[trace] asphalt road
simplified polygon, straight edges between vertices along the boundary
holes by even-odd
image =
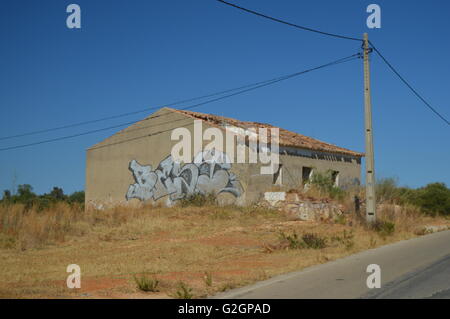
[[[290,299],[335,298],[339,299],[348,298],[450,298],[450,230],[388,245],[356,254],[348,257],[324,264],[307,268],[303,270],[279,276],[245,287],[228,291],[217,295],[212,298],[279,299],[277,298]],[[370,274],[366,272],[369,264],[376,264],[380,266],[381,272],[381,288],[368,289],[366,282],[367,278]]]
[[[386,285],[380,289],[375,290],[363,296],[363,298],[386,299],[450,299],[450,254],[434,263],[417,271],[408,274]]]

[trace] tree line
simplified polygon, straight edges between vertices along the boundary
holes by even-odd
[[[76,191],[69,195],[64,193],[63,189],[59,187],[54,187],[50,192],[39,195],[33,192],[33,187],[28,184],[22,184],[17,187],[17,190],[14,195],[10,190],[4,190],[2,200],[1,198],[0,203],[5,204],[22,204],[28,207],[36,207],[39,209],[44,209],[50,207],[50,206],[59,202],[64,202],[69,204],[78,205],[84,205],[85,197],[84,191]]]
[[[412,205],[420,208],[423,212],[431,215],[435,215],[437,214],[450,216],[450,190],[445,183],[431,183],[423,187],[415,189],[407,187],[398,187],[395,179],[391,178],[388,178],[377,181],[376,187],[376,194],[378,202],[385,202],[402,205]]]
[[[407,187],[399,187],[395,179],[391,178],[377,180],[376,189],[377,203],[389,203],[403,205],[412,205],[417,207],[425,213],[432,215],[450,215],[450,190],[445,183],[432,183],[420,188],[414,189]],[[85,191],[77,191],[70,194],[65,194],[62,188],[55,187],[48,193],[40,195],[34,194],[32,185],[26,184],[18,185],[17,191],[13,195],[10,190],[4,190],[0,204],[23,204],[28,208],[35,207],[39,209],[44,209],[49,207],[56,203],[63,202],[73,205],[77,205],[84,206],[85,196]],[[321,178],[316,177],[311,183],[322,189],[332,197],[339,197],[344,191],[336,188],[332,182],[325,177]]]

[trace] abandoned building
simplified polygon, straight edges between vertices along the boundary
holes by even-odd
[[[250,204],[260,200],[265,192],[278,188],[287,190],[305,186],[315,172],[332,172],[332,177],[336,186],[346,188],[360,184],[361,159],[364,154],[330,144],[299,134],[279,128],[278,152],[279,158],[276,169],[270,174],[261,174],[262,163],[236,161],[237,152],[229,153],[224,141],[222,147],[206,150],[207,141],[201,143],[199,152],[193,149],[192,160],[181,162],[173,158],[172,153],[173,146],[177,143],[171,136],[175,128],[183,128],[192,134],[189,145],[194,148],[195,125],[201,122],[201,135],[209,128],[219,129],[223,132],[233,130],[236,136],[245,135],[244,139],[233,139],[232,143],[238,144],[249,155],[252,150],[252,135],[248,133],[250,129],[274,129],[272,125],[238,120],[219,116],[169,108],[162,108],[148,117],[109,137],[87,150],[86,169],[86,206],[101,208],[120,204],[133,205],[144,203],[161,203],[171,205],[181,198],[197,193],[215,193],[220,203]],[[214,153],[219,154],[229,160],[224,161],[218,160]],[[262,151],[257,143],[256,153]]]

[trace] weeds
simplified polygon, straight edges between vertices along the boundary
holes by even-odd
[[[14,248],[16,244],[16,241],[14,237],[3,234],[0,233],[0,248],[11,249],[9,248]]]
[[[181,207],[194,206],[198,207],[211,205],[215,205],[217,201],[217,197],[214,193],[204,194],[199,193],[195,193],[180,200],[179,203]]]
[[[288,248],[293,249],[300,249],[305,248],[305,243],[299,238],[298,237],[297,233],[294,232],[292,235],[285,234],[284,232],[280,232],[280,238],[282,242],[287,242],[288,244]]]
[[[302,239],[306,246],[306,248],[317,249],[322,249],[326,247],[326,238],[325,238],[313,233],[307,233],[302,236]]]
[[[386,237],[392,235],[395,231],[395,223],[387,221],[377,220],[377,221],[373,223],[370,227],[375,231],[381,235],[379,236]]]
[[[348,233],[346,230],[344,230],[342,236],[335,236],[331,237],[331,241],[337,242],[340,244],[341,244],[348,250],[354,247],[354,234],[352,230],[351,229]]]
[[[377,243],[376,239],[372,237],[370,237],[369,246],[369,248],[375,248]]]
[[[212,276],[211,272],[205,272],[204,281],[206,286],[211,287],[213,282],[212,280]]]
[[[8,205],[0,204],[0,234],[6,235],[15,241],[9,241],[8,247],[23,250],[42,247],[48,244],[54,244],[66,241],[69,236],[79,237],[85,235],[98,227],[103,229],[115,227],[125,224],[140,217],[148,215],[143,209],[138,209],[118,207],[110,210],[100,212],[95,210],[86,212],[80,207],[63,203],[58,203],[50,208],[42,210],[36,207],[28,208],[23,204]],[[110,235],[104,233],[99,236],[107,240],[111,240]]]
[[[428,227],[423,227],[415,231],[415,234],[419,236],[422,236],[433,233],[433,231],[432,230],[427,228]]]
[[[335,219],[335,223],[338,224],[342,225],[346,225],[347,221],[345,215],[344,214],[337,216]]]
[[[290,249],[302,249],[306,248],[315,249],[321,249],[326,247],[326,238],[325,238],[313,233],[307,233],[301,236],[301,239],[295,232],[291,235],[286,234],[283,232],[280,233],[280,238],[282,242],[286,242],[288,243],[287,247]]]
[[[345,198],[346,192],[340,188],[336,186],[335,180],[337,176],[335,171],[331,170],[327,170],[326,172],[314,172],[310,181],[312,188],[318,190],[322,196],[328,196],[334,199],[338,199],[341,200]],[[313,191],[315,190],[310,190]]]
[[[111,242],[126,239],[138,239],[142,235],[157,232],[163,229],[172,230],[175,225],[180,226],[185,219],[197,222],[202,219],[202,225],[210,225],[235,223],[242,225],[258,223],[262,220],[267,221],[280,220],[279,214],[275,211],[257,207],[244,207],[208,205],[201,207],[167,207],[147,206],[141,207],[119,206],[108,208],[102,210],[90,209],[85,211],[80,207],[63,203],[59,203],[48,209],[40,210],[33,208],[28,209],[22,204],[0,204],[0,248],[24,250],[33,249],[66,242],[83,237],[93,237],[102,241]]]
[[[157,288],[159,284],[159,281],[155,278],[148,278],[147,276],[143,275],[139,277],[135,276],[134,275],[134,279],[138,288],[142,291],[147,292],[157,292],[158,290]]]
[[[376,181],[375,189],[376,189],[377,198],[377,202],[382,203],[390,203],[399,202],[400,198],[400,191],[397,185],[397,180],[393,178],[383,178],[385,179],[380,179]]]
[[[229,283],[226,283],[220,286],[219,291],[222,292],[232,289],[236,287],[236,284],[228,282]]]
[[[396,227],[378,225],[380,233],[390,233],[389,229],[396,228],[392,236],[382,239],[377,232],[356,219],[355,215],[346,214],[346,225],[318,222],[292,222],[277,211],[256,207],[213,206],[195,207],[126,207],[106,208],[102,210],[83,211],[67,205],[44,211],[26,210],[20,205],[0,206],[0,246],[6,248],[28,248],[54,244],[31,252],[0,249],[0,263],[3,274],[0,283],[0,297],[14,297],[36,298],[74,295],[52,287],[61,277],[53,269],[64,269],[66,261],[76,252],[78,261],[89,269],[90,276],[109,282],[113,277],[130,278],[122,290],[122,281],[110,282],[113,287],[93,292],[94,296],[112,295],[141,291],[137,284],[146,289],[159,290],[159,294],[176,298],[195,298],[220,290],[226,290],[266,278],[263,269],[271,276],[292,271],[345,256],[351,253],[416,236],[414,232],[426,226],[445,226],[450,223],[442,217],[434,218],[423,214],[412,206],[387,205],[376,210],[379,220],[391,222]],[[262,251],[256,251],[258,243],[269,243],[267,251],[280,254],[269,259]],[[157,276],[161,283],[147,283],[139,276],[145,268],[148,277]],[[34,278],[37,272],[40,279],[23,285],[25,278]],[[178,288],[178,280],[185,280],[193,289],[184,284]],[[114,243],[97,242],[101,237]],[[133,281],[133,273],[139,277]],[[65,245],[57,245],[64,240]],[[224,275],[229,283],[225,284]],[[213,271],[212,275],[204,272]],[[317,248],[327,246],[322,250]]]
[[[187,284],[182,281],[180,281],[178,285],[178,288],[176,292],[175,293],[174,297],[178,299],[192,299],[194,295],[193,296],[192,289]]]

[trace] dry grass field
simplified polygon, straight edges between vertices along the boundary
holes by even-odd
[[[413,208],[403,208],[395,213],[393,208],[388,206],[380,210],[380,217],[384,221],[371,230],[364,226],[350,213],[333,220],[317,222],[291,221],[282,212],[260,208],[218,207],[214,206],[161,208],[150,207],[138,208],[118,207],[110,210],[85,212],[78,208],[63,203],[45,211],[27,210],[21,205],[0,205],[0,298],[200,298],[215,293],[316,264],[322,263],[364,250],[425,234],[425,225],[450,225],[450,220],[440,217],[426,217]],[[68,289],[66,285],[67,274],[66,269],[69,264],[78,264],[81,268],[81,289]]]

